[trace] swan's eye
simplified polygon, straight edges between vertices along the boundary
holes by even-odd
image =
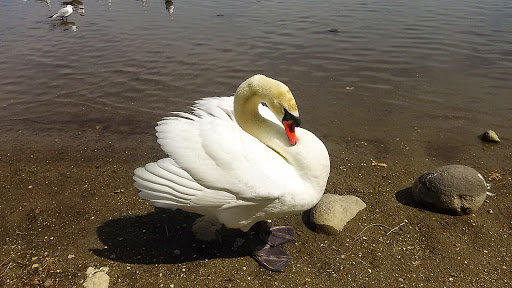
[[[295,116],[285,109],[284,110],[284,115],[282,121],[292,121],[294,126],[296,127],[300,127],[301,122],[299,118]]]

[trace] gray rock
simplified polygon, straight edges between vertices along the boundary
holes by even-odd
[[[497,134],[493,130],[489,130],[485,132],[484,132],[481,137],[483,138],[480,138],[484,141],[495,143],[500,143],[500,140]]]
[[[347,195],[342,196],[333,194],[324,194],[320,201],[311,210],[309,216],[310,223],[314,228],[318,232],[330,235],[338,234],[343,228],[347,222],[353,218],[358,212],[366,207],[366,205],[362,200],[355,196]]]
[[[470,167],[461,165],[447,165],[435,169],[420,176],[414,183],[412,189],[412,195],[416,201],[423,204],[428,208],[445,213],[459,215],[469,214],[480,208],[486,197],[487,185],[483,177],[477,171]]]

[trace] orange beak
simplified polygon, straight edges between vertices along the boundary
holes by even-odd
[[[282,120],[286,133],[291,145],[296,145],[298,141],[298,139],[295,133],[295,127],[299,127],[301,123],[299,117],[292,114],[284,108],[284,115]]]
[[[298,141],[297,137],[295,133],[295,127],[294,122],[290,120],[291,121],[284,121],[282,122],[284,126],[286,133],[291,145],[295,145]]]

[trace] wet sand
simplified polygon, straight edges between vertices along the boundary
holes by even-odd
[[[134,168],[165,156],[156,143],[151,122],[145,122],[129,133],[122,129],[86,122],[65,127],[34,122],[11,121],[2,127],[0,151],[0,217],[0,287],[13,287],[81,287],[88,267],[109,267],[110,287],[438,287],[509,287],[512,280],[512,192],[510,157],[512,149],[506,138],[498,145],[483,144],[474,139],[468,140],[468,156],[451,161],[441,155],[437,158],[425,154],[429,149],[428,142],[404,141],[412,135],[402,135],[402,140],[380,138],[377,131],[368,131],[364,138],[337,138],[320,135],[330,152],[332,170],[325,193],[359,196],[367,205],[337,236],[326,236],[308,230],[298,215],[274,220],[276,224],[293,225],[297,231],[295,242],[283,246],[294,259],[284,273],[273,273],[260,268],[244,249],[233,250],[235,239],[244,237],[238,230],[223,230],[219,241],[207,243],[195,239],[189,229],[196,216],[186,213],[155,209],[145,201],[138,198],[131,179]],[[416,177],[436,166],[455,163],[468,165],[480,171],[491,185],[492,196],[472,216],[449,216],[416,208],[411,204],[408,189]],[[387,163],[388,167],[371,166],[371,159],[380,154],[375,161]]]

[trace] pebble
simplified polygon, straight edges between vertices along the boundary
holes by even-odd
[[[329,235],[336,235],[341,231],[348,221],[355,217],[358,212],[366,207],[366,205],[362,200],[355,196],[349,195],[343,195],[343,196],[332,194],[324,194],[321,199],[310,211],[310,221],[314,228],[317,232]]]
[[[482,134],[481,138],[483,141],[495,143],[500,143],[500,140],[498,136],[495,131],[491,130],[488,130]]]
[[[459,215],[466,215],[471,213],[478,209],[483,203],[486,197],[487,189],[487,185],[483,177],[474,169],[470,167],[462,165],[448,165],[436,168],[422,175],[416,179],[412,187],[412,195],[417,202],[422,204],[431,209],[448,214]]]
[[[108,288],[109,284],[109,280],[110,278],[106,273],[110,270],[106,267],[102,267],[99,269],[97,269],[93,267],[89,267],[86,272],[88,276],[86,280],[82,285],[86,288]]]

